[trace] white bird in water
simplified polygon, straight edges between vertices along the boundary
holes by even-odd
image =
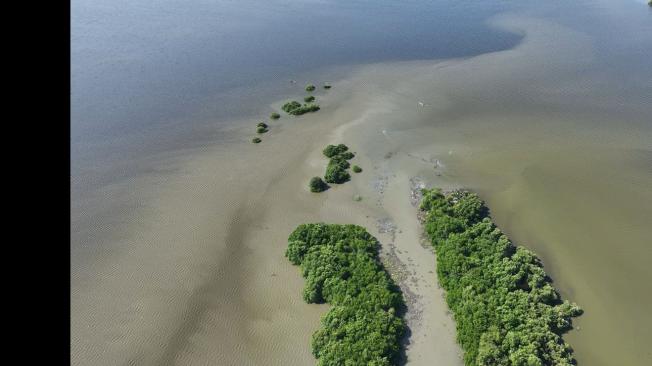
[[[418,101],[418,105],[421,107],[424,107],[426,105],[424,103],[420,101],[419,103]]]

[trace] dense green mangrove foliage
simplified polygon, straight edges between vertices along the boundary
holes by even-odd
[[[574,361],[571,347],[563,341],[561,334],[571,328],[571,318],[580,315],[582,311],[577,305],[561,300],[535,254],[522,247],[516,247],[490,220],[487,208],[477,195],[466,191],[456,191],[444,196],[439,189],[423,190],[421,209],[426,212],[425,228],[436,251],[439,282],[446,291],[446,300],[457,322],[457,339],[465,351],[464,360],[466,365],[492,366],[521,365],[573,365]]]
[[[280,118],[280,114],[276,112],[272,112],[270,115],[271,120],[272,119],[276,119],[275,120]]]
[[[326,182],[323,181],[322,178],[318,177],[314,177],[310,179],[309,185],[310,191],[315,193],[322,192],[328,189],[329,187]]]
[[[308,84],[305,89],[306,91],[311,92],[315,90],[317,88],[312,84]]]
[[[304,97],[304,102],[309,103],[315,101],[316,98],[315,97],[311,95],[312,96],[308,96]]]
[[[322,151],[325,156],[329,158],[332,158],[343,153],[348,151],[348,147],[346,145],[342,144],[337,144],[339,145],[329,145]]]
[[[268,129],[265,127],[260,126],[258,127],[257,128],[257,133],[261,134],[264,133],[268,132]]]
[[[352,168],[353,172],[358,173],[362,172],[362,168],[357,165],[354,165]]]
[[[302,224],[289,236],[286,256],[293,264],[301,266],[301,271],[306,280],[303,296],[307,303],[318,303],[327,302],[333,306],[321,320],[321,328],[312,336],[312,352],[318,359],[318,365],[355,365],[385,366],[395,364],[400,350],[400,340],[405,330],[405,323],[397,313],[405,304],[400,290],[384,269],[378,258],[378,241],[362,227],[355,225],[318,224]]]
[[[326,170],[324,177],[325,181],[329,183],[341,184],[346,182],[350,180],[351,176],[346,170],[349,163],[345,160],[335,159],[331,159],[328,164]]]
[[[319,105],[313,103],[309,103],[301,105],[298,101],[291,101],[284,104],[281,109],[287,113],[293,115],[302,115],[309,112],[314,112],[320,109]]]
[[[325,181],[329,183],[335,183],[339,184],[347,182],[351,176],[346,170],[350,167],[350,163],[347,161],[354,157],[353,153],[349,151],[347,146],[343,144],[337,145],[329,145],[323,150],[323,154],[331,159],[328,163],[324,177]]]

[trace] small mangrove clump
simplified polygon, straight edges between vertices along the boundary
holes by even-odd
[[[325,172],[324,178],[326,182],[340,184],[344,183],[350,180],[351,176],[346,170],[350,167],[350,163],[347,161],[354,157],[354,154],[348,151],[348,147],[342,143],[338,145],[329,145],[323,150],[323,154],[330,159]]]
[[[352,168],[353,172],[358,173],[362,172],[362,168],[357,165],[354,165]]]
[[[301,105],[299,102],[295,101],[291,101],[286,103],[280,108],[284,111],[288,113],[293,110],[301,107]]]
[[[310,191],[315,193],[322,192],[328,189],[330,187],[319,177],[314,177],[310,179],[309,185]]]
[[[331,305],[326,315],[322,316],[320,328],[312,335],[312,353],[318,360],[317,365],[353,365],[386,366],[398,364],[401,347],[401,337],[405,334],[406,326],[402,316],[405,304],[401,291],[385,269],[378,257],[380,243],[361,226],[317,223],[300,225],[288,236],[288,245],[285,255],[293,265],[300,265],[300,272],[306,280],[302,296],[307,303],[327,303]]]
[[[260,126],[258,127],[257,128],[257,133],[261,134],[264,133],[268,132],[268,129],[266,127]]]
[[[350,174],[346,170],[348,167],[344,164],[348,164],[348,162],[344,160],[331,159],[326,169],[325,173],[324,178],[328,183],[332,183],[341,184],[346,182],[350,180]]]
[[[317,88],[312,84],[308,84],[305,89],[306,91],[311,92],[315,90]]]
[[[326,84],[322,87],[325,89],[330,89],[331,87],[331,85],[330,84]],[[651,1],[652,1],[652,0],[649,0]]]
[[[305,113],[318,111],[320,109],[319,105],[313,103],[301,105],[298,101],[291,101],[284,104],[281,109],[287,113],[296,116],[305,114]]]
[[[252,139],[252,143],[255,143],[256,144],[261,142],[262,140],[260,138],[256,137]]]
[[[263,122],[261,122],[257,124],[257,128],[258,127],[268,128],[268,125],[265,123]]]
[[[332,158],[345,152],[348,151],[348,147],[346,145],[342,144],[337,144],[339,145],[329,145],[323,150],[323,154],[328,158]]]
[[[308,96],[304,97],[304,102],[309,103],[314,101],[315,99],[315,97],[313,96]]]
[[[271,112],[270,118],[275,120],[280,118],[280,114],[276,113],[278,112],[273,112],[272,114]]]

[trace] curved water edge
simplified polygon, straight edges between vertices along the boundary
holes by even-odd
[[[515,246],[491,221],[489,210],[477,195],[464,189],[444,193],[439,189],[422,189],[423,198],[420,205],[424,227],[437,254],[438,280],[446,290],[446,300],[454,314],[457,326],[457,338],[465,351],[465,365],[576,365],[571,346],[562,339],[561,335],[572,328],[572,318],[582,314],[581,307],[562,299],[552,285],[552,279],[544,272],[542,262],[535,254],[521,246]]]
[[[648,297],[628,302],[625,292],[644,287],[650,277],[644,243],[649,231],[640,220],[650,216],[649,172],[643,169],[650,160],[650,132],[644,122],[651,105],[619,106],[618,91],[603,87],[610,79],[577,72],[596,61],[588,36],[546,21],[509,16],[501,18],[498,24],[525,32],[525,41],[514,49],[461,60],[405,62],[358,67],[348,78],[332,82],[337,93],[319,97],[322,110],[299,121],[279,121],[277,128],[266,134],[265,144],[250,144],[251,120],[232,130],[225,144],[154,156],[136,162],[145,172],[108,185],[91,199],[115,198],[104,213],[82,209],[75,212],[105,232],[85,229],[77,233],[79,242],[105,242],[107,247],[81,247],[73,255],[94,257],[104,250],[106,257],[89,267],[72,268],[72,364],[200,362],[301,365],[314,363],[308,342],[325,308],[306,306],[299,296],[303,283],[282,257],[286,235],[301,221],[323,221],[359,224],[379,238],[385,252],[392,252],[408,270],[406,284],[415,297],[414,330],[406,357],[415,365],[438,359],[443,365],[460,363],[452,324],[434,277],[434,256],[418,245],[420,232],[408,198],[413,176],[435,186],[454,187],[462,184],[480,192],[492,208],[496,222],[516,241],[535,246],[564,297],[582,304],[587,313],[578,323],[583,329],[568,335],[580,364],[644,364],[650,359],[644,344],[650,339],[647,312]],[[319,148],[339,141],[354,147],[365,170],[344,186],[324,192],[317,198],[306,189],[310,177],[323,174],[325,167]],[[604,203],[621,214],[616,226],[628,230],[605,234],[599,227],[613,228]],[[607,259],[624,265],[606,279],[599,272]],[[627,187],[628,195],[610,199],[606,193],[616,185]],[[614,254],[612,243],[617,235],[628,246]],[[599,232],[584,240],[576,231],[589,228]],[[546,188],[560,180],[564,183],[555,194]],[[364,199],[358,203],[351,199],[356,193]],[[596,194],[606,201],[592,202]],[[618,116],[618,130],[611,123]],[[106,352],[99,358],[98,345]]]
[[[318,360],[318,365],[342,365],[346,364],[387,366],[396,364],[401,358],[401,341],[407,330],[402,316],[405,304],[400,288],[396,285],[381,263],[378,257],[379,242],[363,228],[355,225],[318,224],[301,224],[289,235],[286,256],[294,265],[299,265],[306,282],[303,294],[304,300],[309,303],[329,303],[331,307],[321,320],[321,328],[312,335],[312,352]]]

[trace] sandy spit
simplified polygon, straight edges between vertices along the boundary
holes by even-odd
[[[71,324],[71,359],[73,365],[206,365],[312,365],[316,362],[310,352],[310,338],[327,306],[305,304],[300,296],[303,284],[299,271],[284,258],[287,236],[297,225],[307,222],[350,223],[362,225],[381,241],[383,260],[399,283],[408,301],[407,321],[411,332],[406,341],[407,365],[461,365],[461,351],[455,341],[455,326],[436,281],[435,256],[423,242],[417,216],[415,188],[427,186],[454,187],[455,178],[446,169],[446,157],[463,150],[465,145],[433,146],[431,136],[437,133],[437,118],[443,118],[452,98],[441,75],[457,69],[458,74],[509,56],[512,51],[466,60],[369,65],[359,68],[347,79],[331,82],[333,89],[315,93],[322,109],[317,113],[273,121],[261,144],[251,144],[257,121],[239,121],[222,144],[161,155],[141,161],[145,173],[110,184],[76,205],[72,217]],[[306,189],[310,177],[323,175],[327,160],[320,152],[329,143],[346,143],[357,155],[352,161],[365,171],[352,177],[352,181],[316,195]],[[432,93],[433,86],[442,81],[439,93]],[[282,100],[269,107],[279,110]],[[305,93],[297,85],[297,98]]]

